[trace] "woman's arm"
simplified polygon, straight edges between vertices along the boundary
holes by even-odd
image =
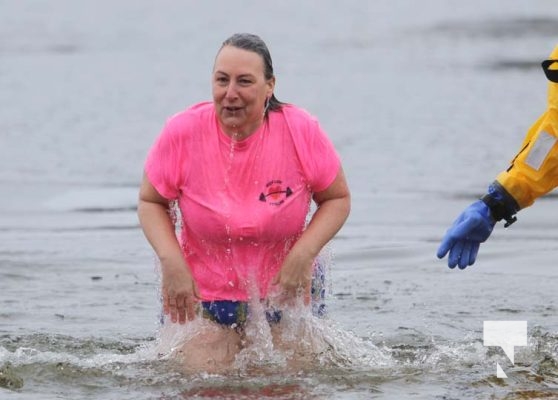
[[[323,247],[331,240],[344,224],[350,212],[350,192],[342,169],[340,169],[334,181],[326,190],[314,194],[313,198],[317,205],[317,209],[313,215],[309,224],[287,256],[274,282],[282,286],[284,294],[288,297],[296,296],[298,292],[304,289],[306,303],[309,303],[309,292],[311,284],[313,262]]]
[[[195,316],[195,298],[199,297],[197,289],[189,268],[186,263],[179,243],[176,237],[174,224],[169,213],[169,201],[160,195],[144,174],[139,194],[138,215],[144,234],[156,253],[161,263],[162,281],[163,310],[166,315],[170,315],[172,322],[185,323],[186,319],[193,320]]]

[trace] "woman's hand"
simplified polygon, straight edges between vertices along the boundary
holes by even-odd
[[[191,321],[195,316],[195,302],[200,296],[176,236],[174,223],[169,215],[169,200],[160,195],[144,174],[140,192],[138,207],[138,214],[142,228],[146,237],[152,246],[160,260],[162,269],[162,285],[163,311],[165,315],[170,315],[172,322],[178,322],[182,324],[186,322],[186,317]]]
[[[313,198],[318,207],[310,222],[287,256],[279,272],[271,283],[282,286],[282,299],[293,299],[300,294],[304,294],[304,302],[307,306],[310,302],[314,260],[322,249],[334,236],[344,223],[349,214],[350,208],[350,193],[342,169],[340,169],[332,184],[326,189],[320,192],[314,193]]]
[[[286,302],[294,300],[298,297],[303,296],[304,305],[309,305],[311,297],[311,285],[312,281],[314,257],[300,246],[295,245],[289,253],[284,261],[282,266],[278,273],[273,280],[272,284],[280,286],[280,302]]]
[[[163,311],[165,315],[169,315],[173,323],[179,322],[181,324],[185,324],[186,320],[191,321],[195,318],[195,304],[199,297],[199,293],[191,274],[184,262],[182,258],[175,260],[161,261],[162,265],[162,285]]]

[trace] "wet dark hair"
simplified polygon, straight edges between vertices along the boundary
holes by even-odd
[[[264,65],[264,76],[266,80],[268,80],[274,77],[272,59],[268,48],[264,41],[258,35],[247,33],[235,33],[222,43],[221,49],[226,46],[231,46],[256,53],[262,58]],[[266,110],[266,117],[268,111],[272,111],[279,110],[285,103],[281,102],[272,94]]]

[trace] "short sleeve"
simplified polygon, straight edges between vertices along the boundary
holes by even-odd
[[[316,118],[310,115],[304,114],[306,121],[299,125],[302,129],[301,135],[294,133],[297,150],[303,171],[312,191],[315,192],[320,192],[326,189],[332,184],[338,173],[341,165],[340,158],[333,144],[327,135],[322,129]]]
[[[185,161],[187,157],[187,153],[181,133],[172,118],[166,124],[162,131],[149,151],[145,164],[145,172],[148,179],[160,195],[170,200],[177,199],[180,193],[180,189],[185,179],[186,168],[185,167]]]

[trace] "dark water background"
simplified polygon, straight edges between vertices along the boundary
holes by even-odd
[[[441,236],[458,213],[481,194],[515,154],[527,129],[545,109],[547,84],[539,66],[558,42],[558,4],[553,0],[493,0],[468,2],[451,0],[226,2],[214,1],[0,1],[0,368],[23,380],[21,389],[0,388],[0,399],[372,399],[558,399],[557,200],[551,194],[520,214],[520,221],[510,229],[497,228],[489,242],[482,246],[477,265],[465,271],[450,271],[434,255]],[[303,372],[284,371],[272,365],[255,372],[238,371],[230,376],[186,376],[151,353],[158,336],[157,275],[153,255],[141,233],[134,209],[144,156],[167,117],[193,103],[210,98],[210,70],[220,42],[238,30],[258,33],[267,41],[274,59],[279,99],[300,105],[318,117],[340,152],[353,195],[353,212],[331,247],[335,257],[330,269],[329,321],[316,332],[334,345],[336,358]],[[482,346],[484,320],[527,320],[529,346],[517,347],[514,366],[498,348]],[[495,378],[497,361],[510,378]]]

